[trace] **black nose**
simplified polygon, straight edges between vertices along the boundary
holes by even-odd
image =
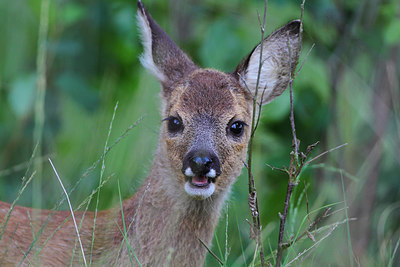
[[[210,178],[214,178],[220,175],[220,164],[217,156],[213,152],[209,151],[197,151],[195,150],[188,153],[185,157],[183,163],[182,172],[186,175],[190,174],[190,172],[194,173],[191,175],[204,176],[208,175],[215,176]],[[187,171],[189,167],[190,171]]]
[[[189,163],[189,167],[191,168],[193,173],[203,176],[204,176],[210,171],[212,163],[212,161],[209,157],[205,156],[197,156],[193,158],[192,158]]]

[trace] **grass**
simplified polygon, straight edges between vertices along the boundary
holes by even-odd
[[[87,266],[86,258],[85,255],[82,243],[80,236],[78,227],[76,221],[74,213],[67,191],[66,191],[64,186],[54,165],[50,159],[49,160],[49,161],[60,184],[63,190],[69,206],[74,224],[77,236],[80,246],[82,254],[83,261],[85,266]]]
[[[341,180],[343,196],[344,205],[345,217],[347,221],[346,224],[348,246],[348,250],[349,256],[350,266],[353,267],[354,265],[353,251],[352,247],[351,238],[349,221],[348,210],[348,206],[346,198],[346,193],[344,184],[343,180],[343,176],[341,172]]]
[[[42,157],[43,136],[43,132],[45,120],[45,99],[47,75],[47,44],[49,25],[49,18],[50,0],[43,0],[41,3],[39,28],[36,64],[37,70],[36,92],[35,107],[35,115],[33,137],[34,143],[37,148],[37,156]],[[35,197],[32,198],[33,207],[41,208],[42,204],[41,202],[42,190],[41,192],[42,184],[42,163],[39,161],[35,161],[34,168],[37,172],[38,176],[33,183],[33,189]],[[37,217],[36,210],[33,215]]]
[[[40,252],[47,243],[54,235],[72,216],[67,217],[45,241],[40,248],[35,248],[37,242],[44,229],[57,209],[66,200],[68,201],[77,232],[79,233],[73,214],[73,210],[70,202],[68,196],[70,194],[79,186],[80,182],[96,168],[101,160],[103,160],[106,154],[125,137],[130,133],[130,132],[141,120],[140,118],[138,121],[130,125],[115,141],[112,145],[108,147],[106,146],[103,153],[97,161],[93,163],[91,167],[85,171],[80,178],[70,190],[69,193],[65,191],[64,198],[63,196],[51,211],[45,222],[36,234],[34,232],[34,228],[31,220],[30,222],[32,230],[33,240],[30,246],[26,252],[24,252],[25,257],[21,260],[20,265],[26,260],[31,261],[26,257],[33,248],[35,251],[33,259],[37,259]],[[4,233],[7,223],[17,202],[35,175],[35,170],[30,177],[26,180],[24,175],[22,181],[22,185],[6,216],[6,218],[3,222],[0,239]],[[112,175],[101,181],[101,182],[98,186],[75,210],[79,210],[86,204],[86,208],[82,218],[81,225],[90,202],[94,194],[98,193],[103,186],[108,182],[113,175]],[[30,170],[30,166],[35,156],[36,148],[35,148],[30,159],[26,173]],[[84,255],[82,244],[80,244],[83,257]],[[112,123],[111,121],[109,133],[112,128]],[[84,261],[86,264],[86,260],[84,257]],[[71,265],[73,260],[71,259]],[[114,119],[113,115],[112,122]]]
[[[100,195],[100,187],[97,194],[95,212],[93,223],[93,230],[91,246],[90,253],[90,260],[89,264],[91,265],[92,261],[93,248],[95,236],[96,222],[98,210]],[[105,143],[103,153],[106,153],[108,146],[108,144],[111,133],[113,123],[118,106],[118,101],[115,106],[113,114],[110,123],[109,129]],[[99,178],[99,186],[102,182],[105,169],[105,159],[103,156],[101,170]]]
[[[400,241],[400,236],[399,239],[397,241],[393,250],[394,251],[390,253],[392,254],[390,257],[388,264],[389,267],[390,265],[390,267],[394,265],[394,259],[397,253],[397,251],[399,247]]]
[[[133,267],[133,262],[132,255],[133,254],[136,260],[139,264],[141,267],[141,263],[140,262],[134,253],[129,242],[127,238],[128,234],[126,227],[125,220],[124,212],[122,202],[121,192],[119,184],[119,180],[117,180],[118,182],[118,191],[120,200],[121,214],[123,225],[123,233],[121,229],[119,230],[122,232],[124,239],[123,239],[126,244],[128,251],[130,261]],[[132,254],[131,253],[132,250]]]
[[[218,238],[218,233],[215,239],[219,253],[223,259],[223,265],[228,266],[232,259],[239,258],[253,266],[258,264],[256,258],[253,256],[257,254],[257,248],[243,241],[242,236],[238,236],[241,249],[241,254],[230,254],[228,248],[232,246],[229,241],[233,242],[232,239],[232,222],[228,220],[230,209],[226,209],[225,223],[223,225],[223,232],[225,236],[225,249],[223,250]],[[338,227],[344,224],[348,226],[350,220],[347,214],[345,214],[345,220],[341,221],[337,221],[326,226],[311,232],[314,235],[320,235],[320,237],[315,243],[310,246],[305,248],[303,242],[296,242],[296,247],[291,247],[288,252],[284,261],[285,265],[290,265],[297,261],[303,262],[311,253],[316,253],[316,248],[320,246],[324,240],[333,234]],[[306,224],[308,217],[326,208],[336,206],[343,203],[347,208],[346,199],[342,202],[333,203],[329,205],[325,205],[308,213],[304,213],[305,205],[302,200],[306,194],[303,190],[293,200],[294,205],[292,206],[291,213],[293,217],[288,229],[298,228],[293,240],[296,240],[300,235],[302,230]],[[102,179],[100,184],[97,187],[79,206],[76,210],[85,207],[85,211],[87,211],[88,206],[95,193],[98,193],[103,185],[108,182],[111,177],[107,177],[106,179]],[[103,161],[105,156],[110,150],[106,145],[100,157],[101,160],[97,160],[89,169],[94,170],[93,166],[97,166]],[[398,247],[398,241],[389,258],[389,263],[393,264]],[[21,186],[20,195],[22,194],[32,178],[31,176],[28,180],[24,179],[24,184]],[[118,183],[118,193],[120,200],[120,204],[122,204],[122,197],[119,180]],[[127,227],[123,222],[124,228],[119,230],[125,235],[131,226]],[[128,249],[128,253],[134,252],[125,238],[124,242]],[[304,214],[299,226],[295,226],[299,221],[296,217],[300,214]],[[234,226],[239,232],[241,227],[236,219]],[[134,254],[129,256],[131,260],[139,262]],[[245,252],[249,250],[253,252],[249,258],[244,255],[250,255]],[[274,249],[270,249],[271,256],[275,254]],[[343,176],[341,176],[342,182],[342,190],[344,190]],[[35,254],[36,255],[41,251],[39,247]],[[350,237],[347,233],[347,239],[350,243]],[[36,236],[35,241],[40,235],[40,231]],[[27,260],[31,262],[35,257]],[[121,136],[127,136],[124,132]],[[305,235],[302,239],[308,239]],[[116,143],[121,139],[118,137]],[[110,134],[112,126],[110,127],[109,132]],[[350,253],[348,257],[353,257]],[[101,166],[105,166],[104,162]],[[86,171],[83,175],[87,175]],[[82,180],[78,180],[78,184]],[[334,172],[338,171],[335,168]],[[73,191],[74,186],[70,191]],[[17,197],[15,202],[19,199]],[[63,226],[61,224],[59,228]],[[52,237],[50,236],[48,240]]]

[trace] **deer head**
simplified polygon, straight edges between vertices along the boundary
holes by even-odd
[[[217,70],[200,68],[184,53],[158,25],[139,1],[138,6],[138,17],[144,49],[141,62],[162,84],[162,109],[163,123],[160,135],[160,146],[173,173],[173,182],[179,192],[186,192],[189,197],[200,200],[224,194],[240,173],[246,156],[252,121],[253,104],[259,68],[261,44],[263,48],[261,72],[257,102],[266,104],[281,94],[286,88],[298,60],[300,21],[293,21],[274,32],[254,48],[251,52],[235,69],[232,73],[225,73]]]

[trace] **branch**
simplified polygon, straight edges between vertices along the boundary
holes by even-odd
[[[224,265],[224,264],[222,260],[206,245],[200,238],[197,238],[200,242],[207,250],[223,267]]]
[[[283,239],[288,209],[293,189],[296,184],[297,177],[300,173],[302,167],[303,159],[299,165],[298,155],[299,156],[298,150],[299,142],[301,142],[297,139],[294,119],[293,98],[293,81],[292,77],[295,70],[296,69],[292,69],[289,74],[290,101],[290,121],[293,139],[293,145],[294,151],[292,151],[290,159],[290,165],[288,173],[289,179],[288,183],[286,196],[284,204],[284,209],[283,213],[280,217],[280,227],[278,239],[278,244],[276,262],[276,266],[279,267],[281,266],[281,262],[283,249]],[[297,51],[295,51],[295,55],[300,55],[301,51],[302,43],[302,38],[303,28],[302,30],[303,20],[304,6],[305,0],[302,1],[301,8],[300,28],[299,37],[299,46]],[[289,62],[289,66],[292,66],[292,51],[290,43],[288,38]]]
[[[287,242],[282,244],[282,249],[285,249],[289,247],[301,239],[306,235],[309,236],[310,232],[311,229],[313,228],[325,218],[329,216],[328,212],[329,212],[331,208],[326,208],[323,213],[314,220],[303,233],[298,236],[295,240]],[[315,242],[314,239],[313,241]]]
[[[313,158],[305,163],[304,165],[307,165],[313,161],[321,157],[326,154],[338,149],[343,147],[347,145],[349,143],[345,143],[343,144],[338,146],[322,153]]]
[[[263,50],[263,46],[265,29],[265,25],[267,8],[267,0],[265,0],[263,21],[261,25],[260,15],[258,15],[260,26],[261,33],[260,52],[259,64],[258,69],[256,87],[255,93],[253,97],[253,108],[251,130],[248,152],[248,158],[247,165],[245,162],[244,164],[248,170],[249,200],[249,206],[251,213],[252,217],[252,221],[251,234],[254,238],[259,249],[259,253],[260,257],[261,265],[263,267],[265,266],[265,261],[262,241],[261,234],[261,225],[259,213],[258,203],[255,184],[254,179],[252,172],[252,152],[254,136],[259,120],[259,115],[261,111],[261,104],[259,107],[258,117],[256,123],[256,113],[258,92],[263,61],[262,62]],[[264,91],[261,96],[264,97]]]

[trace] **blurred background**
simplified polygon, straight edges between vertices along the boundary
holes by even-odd
[[[101,189],[99,208],[104,209],[119,203],[117,180],[126,199],[138,189],[150,168],[161,122],[159,111],[159,84],[140,64],[138,58],[142,51],[136,23],[136,3],[132,0],[79,0],[30,0],[0,0],[0,201],[11,202],[16,199],[24,176],[26,181],[36,170],[35,175],[18,200],[19,205],[51,209],[59,202],[62,191],[48,161],[52,159],[66,187],[70,190],[79,182],[70,196],[75,208],[98,186],[105,144],[112,123],[108,146],[112,145],[133,124],[142,117],[142,121],[119,141],[104,158],[105,169],[102,179],[112,176]],[[400,4],[399,0],[308,0],[305,5],[302,63],[313,44],[315,45],[294,83],[294,105],[296,128],[302,152],[310,144],[320,141],[310,158],[344,143],[348,145],[316,160],[303,171],[292,198],[285,236],[286,241],[300,233],[328,207],[330,216],[317,225],[322,227],[284,252],[284,263],[320,266],[383,266],[400,264],[398,247],[400,234],[400,92],[399,88]],[[232,71],[261,39],[257,11],[262,14],[264,2],[237,0],[222,1],[202,0],[143,0],[152,15],[174,40],[200,66]],[[287,175],[269,168],[266,164],[281,168],[289,165],[292,139],[289,121],[289,96],[287,91],[274,102],[265,107],[255,141],[254,172],[258,192],[265,253],[269,256],[276,249],[279,229],[278,211],[282,213],[287,183]],[[242,175],[235,184],[215,235],[212,250],[230,266],[247,266],[252,262],[255,244],[249,237],[246,169]],[[300,0],[270,0],[267,6],[267,33],[300,16]],[[219,266],[216,260],[208,256],[206,266]],[[88,209],[94,210],[96,201],[92,201]],[[65,203],[57,209],[68,209]],[[86,171],[97,162],[96,168]],[[114,120],[113,112],[118,102]]]

